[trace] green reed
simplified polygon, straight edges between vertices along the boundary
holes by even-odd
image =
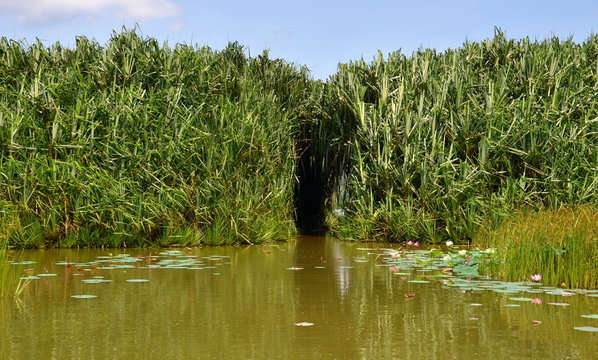
[[[510,40],[498,30],[494,38],[441,52],[421,49],[409,56],[396,52],[368,63],[362,60],[340,65],[338,72],[325,82],[310,80],[307,69],[263,55],[249,58],[236,42],[221,51],[183,44],[171,46],[140,36],[136,30],[123,30],[103,45],[80,36],[73,48],[0,39],[0,221],[12,224],[1,232],[14,247],[185,245],[261,242],[286,239],[296,233],[294,220],[301,212],[316,211],[334,235],[345,240],[419,241],[469,243],[485,222],[498,223],[519,208],[558,208],[564,204],[597,204],[598,194],[598,35],[580,44],[555,38],[542,41]],[[319,198],[308,207],[309,197],[312,190]]]
[[[160,244],[190,245],[239,242],[250,243],[286,239],[295,233],[292,202],[295,183],[295,137],[298,132],[298,122],[310,86],[306,70],[279,60],[270,59],[266,53],[254,58],[247,57],[242,47],[234,42],[222,51],[180,44],[173,47],[125,30],[114,34],[105,46],[80,36],[72,49],[56,44],[47,47],[39,41],[29,45],[4,38],[0,40],[0,184],[1,216],[12,221],[13,227],[7,235],[9,244],[19,247],[68,246],[122,246]]]
[[[345,145],[347,150],[342,157],[343,181],[336,184],[330,208],[343,207],[345,216],[327,215],[333,234],[343,239],[405,241],[410,240],[470,242],[482,224],[488,220],[499,221],[522,206],[540,209],[547,207],[557,208],[563,204],[597,204],[598,197],[598,36],[594,35],[581,44],[555,38],[537,42],[528,39],[510,40],[498,30],[494,39],[471,43],[441,53],[431,50],[420,50],[409,56],[396,52],[385,57],[380,55],[369,64],[362,60],[340,65],[339,72],[329,80],[330,118],[340,123],[344,130],[337,140],[337,146]]]
[[[543,284],[576,288],[598,288],[598,265],[595,261],[598,257],[598,209],[580,206],[573,208],[563,208],[557,211],[525,212],[511,218],[497,228],[481,232],[476,241],[479,245],[495,248],[496,252],[492,263],[485,266],[492,275],[511,281],[522,281],[529,280],[531,274],[541,274]]]

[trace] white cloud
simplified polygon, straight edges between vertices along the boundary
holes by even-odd
[[[179,22],[174,22],[169,25],[168,27],[168,31],[173,32],[179,31],[180,30],[186,27],[186,23],[181,21],[177,21]]]
[[[294,35],[294,34],[290,29],[288,26],[282,26],[272,32],[272,36],[274,44],[279,45],[286,45],[289,41]]]
[[[15,0],[0,0],[0,13],[7,15],[15,16],[20,22],[29,23],[42,23],[57,19],[68,17],[75,15],[93,15],[107,10],[113,12],[115,16],[137,19],[162,18],[174,16],[178,14],[180,10],[178,6],[171,0]]]

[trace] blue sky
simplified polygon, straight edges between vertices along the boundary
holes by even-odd
[[[335,71],[338,63],[361,58],[372,59],[379,50],[386,53],[400,49],[408,54],[420,47],[443,49],[461,46],[465,40],[474,41],[492,37],[495,26],[505,30],[508,37],[541,39],[555,35],[564,38],[571,36],[577,41],[584,41],[590,34],[598,32],[598,0],[541,1],[531,0],[455,0],[449,1],[433,0],[357,1],[351,0],[255,1],[211,0],[0,0],[0,36],[31,41],[38,37],[48,43],[59,41],[66,45],[73,45],[75,36],[84,35],[103,43],[109,38],[112,30],[139,25],[143,34],[163,41],[199,44],[221,49],[230,41],[238,41],[247,47],[254,56],[269,48],[271,56],[308,66],[314,77],[324,79]]]

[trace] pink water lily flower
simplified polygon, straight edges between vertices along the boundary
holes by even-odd
[[[542,279],[542,275],[540,274],[534,274],[530,276],[531,280],[537,282],[541,281]]]
[[[407,245],[413,245],[414,244],[413,241],[411,241],[411,240],[407,242]]]
[[[419,242],[415,242],[414,244],[413,242],[413,246],[418,247],[420,245]]]

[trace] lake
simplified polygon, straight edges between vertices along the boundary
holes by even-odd
[[[14,254],[17,264],[10,265],[12,270],[40,278],[25,281],[28,285],[17,300],[3,298],[0,309],[0,359],[397,359],[598,359],[598,333],[585,331],[598,325],[598,293],[547,289],[538,284],[518,284],[514,291],[496,291],[510,287],[488,279],[459,279],[423,265],[399,267],[387,262],[383,248],[399,248],[398,244],[356,244],[315,237],[300,237],[289,242],[270,245],[164,249],[88,249],[26,250]]]

